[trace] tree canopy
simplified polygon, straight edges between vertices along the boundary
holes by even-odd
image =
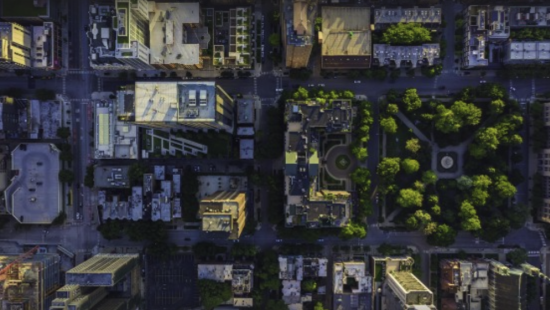
[[[426,184],[434,184],[436,183],[438,178],[435,172],[431,170],[428,170],[424,172],[422,176],[422,182],[424,182]]]
[[[364,226],[359,223],[351,222],[342,228],[340,234],[340,238],[344,240],[348,240],[353,238],[357,238],[361,239],[366,237],[366,231]]]
[[[380,125],[385,132],[389,134],[393,134],[397,132],[398,126],[394,118],[390,116],[390,117],[381,118],[380,121]]]
[[[481,229],[481,224],[476,211],[474,207],[471,203],[467,201],[463,201],[460,208],[459,215],[462,221],[461,224],[462,229],[466,231],[476,231]]]
[[[512,264],[516,266],[517,266],[526,262],[528,258],[528,254],[526,250],[524,249],[519,248],[511,251],[506,254],[506,260],[510,262]]]
[[[417,93],[417,90],[414,88],[408,88],[404,93],[402,99],[404,104],[407,111],[413,111],[418,109],[422,106],[422,102],[420,98]]]
[[[401,161],[401,167],[404,171],[405,173],[410,174],[414,173],[419,170],[420,166],[419,162],[417,160],[409,158],[407,158]]]
[[[399,23],[391,25],[383,34],[382,37],[382,42],[387,44],[394,45],[417,45],[431,42],[431,36],[429,30],[418,23]]]
[[[401,189],[397,198],[396,202],[403,207],[407,208],[414,207],[420,207],[422,206],[423,198],[422,194],[416,190],[408,188],[409,189]]]
[[[279,34],[274,33],[270,35],[268,40],[269,44],[273,47],[278,47],[281,43],[281,38]]]
[[[231,299],[232,295],[231,284],[228,282],[218,282],[213,280],[203,279],[198,279],[198,286],[201,299],[201,303],[206,310],[210,310],[227,301]]]
[[[400,170],[400,158],[397,157],[393,158],[386,157],[382,159],[378,165],[377,169],[377,173],[382,179],[386,180],[391,181]]]
[[[419,139],[415,138],[412,138],[408,140],[407,139],[405,148],[412,153],[415,154],[421,149],[421,147]]]
[[[389,114],[395,114],[399,112],[399,109],[397,104],[391,104],[391,103],[387,105],[386,112]]]
[[[317,283],[312,279],[306,279],[301,282],[301,287],[302,291],[308,292],[312,292],[316,290],[317,288]]]
[[[429,244],[436,246],[448,247],[454,243],[457,233],[454,229],[446,224],[438,225],[433,233],[429,235],[427,240]]]

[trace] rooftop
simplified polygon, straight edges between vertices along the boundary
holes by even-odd
[[[246,219],[246,212],[245,208],[246,196],[245,192],[233,191],[224,191],[220,190],[206,197],[203,197],[200,202],[199,216],[202,220],[202,230],[208,232],[221,232],[229,234],[229,239],[238,239],[244,227]]]
[[[59,181],[58,174],[61,168],[59,157],[59,151],[53,144],[43,143],[30,143],[28,144],[19,144],[12,152],[12,165],[11,169],[16,172],[4,194],[8,211],[20,222],[26,224],[50,224],[58,215],[62,208],[61,185]]]
[[[109,287],[113,286],[123,278],[135,267],[139,264],[139,254],[98,254],[87,260],[66,272],[65,276],[67,284],[77,284],[83,286],[103,286]]]
[[[111,159],[115,158],[122,159],[133,159],[137,158],[137,147],[138,131],[136,126],[120,119],[119,115],[124,113],[125,98],[126,96],[125,92],[117,92],[117,100],[99,101],[95,101],[95,116],[96,120],[95,136],[95,159]]]
[[[232,281],[232,276],[233,264],[197,264],[198,274],[198,279],[204,279],[213,280],[219,282]]]
[[[440,58],[440,48],[439,44],[424,44],[420,46],[392,46],[385,44],[373,44],[373,58],[378,60],[381,65],[388,65],[391,61],[395,62],[396,67],[400,67],[403,60],[411,63],[413,67],[424,64],[432,66],[434,64],[434,60]]]
[[[546,27],[550,25],[550,6],[511,6],[509,9],[509,21],[511,27]]]
[[[238,124],[253,124],[255,120],[255,108],[260,104],[259,97],[246,95],[242,98],[236,99],[237,109],[237,120]]]
[[[511,41],[507,43],[505,50],[507,51],[506,58],[507,61],[515,61],[544,60],[550,60],[550,41],[539,41],[517,42],[513,42]]]
[[[372,277],[366,275],[366,266],[365,262],[340,262],[334,263],[333,274],[333,292],[336,294],[353,294],[368,293],[372,292]]]
[[[196,27],[200,22],[200,10],[199,3],[161,3],[149,1],[149,20],[151,64],[172,64],[195,65],[200,63],[201,49],[207,49],[210,39],[210,35],[207,27]]]
[[[32,39],[30,29],[15,23],[5,22],[0,22],[0,59],[4,59],[10,62],[23,66],[32,67],[30,47],[32,46]]]
[[[102,188],[129,188],[130,186],[128,175],[129,166],[96,166],[94,172],[94,177],[95,187]]]
[[[278,256],[279,266],[279,279],[286,280],[292,280],[303,281],[303,256]]]
[[[195,121],[216,119],[216,86],[215,82],[206,82],[195,81],[191,82],[158,81],[154,82],[136,82],[135,87],[135,121],[142,123],[153,123],[157,122],[166,123],[176,123],[184,121],[190,122]]]
[[[90,60],[92,65],[109,65],[121,67],[128,67],[117,60],[115,56],[118,22],[116,18],[114,6],[93,4],[89,8],[90,23],[88,32],[86,34],[88,38],[90,49]]]
[[[2,11],[2,17],[34,17],[49,16],[49,9],[50,5],[49,0],[43,1],[45,0],[36,1],[38,0],[3,0]]]
[[[36,26],[32,27],[33,31],[33,35],[32,56],[34,60],[33,67],[37,68],[50,69],[58,68],[61,66],[57,55],[55,55],[56,47],[57,42],[62,39],[56,37],[59,33],[58,29],[53,22],[44,22],[42,26]]]
[[[383,7],[380,9],[375,9],[374,18],[374,24],[389,23],[430,23],[437,24],[441,23],[441,8],[431,6],[433,7],[425,8],[414,7],[412,8],[404,8],[400,7],[396,8],[387,8]]]
[[[404,304],[411,307],[424,305],[429,306],[433,305],[433,293],[417,278],[409,271],[394,271],[387,274],[387,282],[392,291],[398,298]]]
[[[286,35],[287,40],[286,44],[290,45],[299,46],[312,45],[313,28],[314,26],[313,20],[315,16],[317,8],[315,4],[304,0],[284,0],[283,3],[284,8],[282,13],[287,32]]]
[[[322,41],[322,64],[323,68],[357,68],[370,66],[371,46],[371,37],[369,20],[370,12],[370,8],[356,7],[332,7],[324,6],[322,9]]]
[[[239,143],[240,145],[240,159],[254,159],[254,139],[240,139]]]

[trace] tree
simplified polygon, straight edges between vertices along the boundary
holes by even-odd
[[[417,93],[417,90],[413,88],[409,88],[404,92],[402,100],[405,105],[407,111],[413,111],[421,107],[422,106],[422,102],[420,98]]]
[[[435,120],[435,126],[437,130],[443,133],[449,133],[458,132],[462,125],[460,119],[456,117],[451,109],[447,109],[443,104],[436,106],[436,114],[434,118]]]
[[[401,168],[406,172],[404,173],[411,174],[416,172],[419,170],[420,166],[419,162],[417,160],[409,158],[405,158],[407,159],[402,160],[401,164]]]
[[[86,169],[86,173],[84,181],[84,185],[89,188],[93,188],[94,186],[94,167],[93,165],[89,165]]]
[[[509,182],[507,177],[504,175],[500,175],[495,178],[495,181],[493,187],[494,191],[496,192],[498,196],[504,199],[509,198],[510,198],[516,194],[517,189]]]
[[[69,137],[71,133],[71,129],[68,127],[60,127],[57,129],[56,136],[62,139],[67,140]]]
[[[257,252],[257,248],[253,245],[237,243],[232,247],[231,251],[231,255],[234,257],[238,257],[243,256],[248,257],[252,257],[256,256]]]
[[[431,170],[428,170],[424,172],[422,176],[422,182],[424,182],[426,184],[434,184],[437,182],[438,178],[435,172]]]
[[[397,104],[388,104],[386,110],[387,113],[390,114],[395,114],[399,112],[399,109]]]
[[[447,247],[453,244],[455,240],[457,233],[455,230],[446,224],[442,224],[437,226],[434,232],[428,236],[427,240],[430,245],[436,246]]]
[[[54,99],[56,98],[55,91],[47,89],[37,89],[35,92],[35,96],[37,100],[42,101],[56,100]]]
[[[368,168],[364,167],[358,167],[356,170],[351,173],[350,177],[352,181],[353,182],[362,190],[368,190],[370,187],[370,172]]]
[[[465,175],[461,175],[457,180],[457,186],[459,190],[465,191],[471,188],[473,184],[473,182],[471,178]]]
[[[303,87],[300,86],[297,90],[293,95],[293,98],[296,100],[305,100],[309,98],[309,93],[307,89]]]
[[[504,109],[506,105],[504,101],[501,99],[495,99],[490,102],[490,110],[491,114],[495,115],[503,113]]]
[[[470,153],[473,157],[478,158],[486,157],[487,153],[495,151],[497,149],[500,142],[498,137],[499,133],[497,129],[492,127],[486,127],[479,130],[476,135],[474,143],[470,147]]]
[[[383,34],[381,42],[392,45],[414,45],[428,43],[431,41],[431,37],[430,32],[427,28],[424,28],[421,24],[415,23],[400,23],[391,25]]]
[[[128,177],[131,182],[139,182],[143,179],[143,175],[145,172],[146,167],[143,164],[139,163],[135,163],[130,166],[130,167],[128,171]]]
[[[400,168],[400,159],[396,157],[394,158],[392,158],[386,157],[382,159],[378,165],[377,170],[377,174],[384,180],[388,181],[393,181],[395,175],[399,172]]]
[[[213,280],[203,279],[198,279],[198,286],[202,305],[206,310],[210,310],[227,301],[231,299],[232,295],[231,284],[228,282],[218,282]]]
[[[320,302],[317,302],[315,305],[313,310],[327,310],[322,306],[324,305]]]
[[[362,239],[366,237],[366,231],[364,226],[359,223],[354,222],[350,222],[345,226],[341,229],[340,236],[340,238],[344,240],[348,240],[353,238],[357,238]]]
[[[381,118],[380,123],[380,125],[385,132],[389,134],[393,134],[397,132],[398,127],[396,122],[394,118],[392,117],[388,117],[384,118]]]
[[[269,300],[268,300],[265,306],[265,309],[268,310],[288,310],[288,307],[283,300],[279,299],[280,300],[275,300],[271,299]]]
[[[310,279],[306,279],[308,280],[303,280],[301,283],[301,287],[302,291],[307,292],[312,292],[316,290],[317,288],[317,284],[314,280]]]
[[[74,174],[73,172],[69,170],[63,169],[64,170],[60,170],[58,175],[59,179],[59,181],[63,183],[70,184],[74,181]]]
[[[481,224],[476,211],[474,207],[471,203],[467,201],[463,201],[460,208],[459,216],[462,220],[461,225],[462,229],[466,231],[476,231],[481,229]]]
[[[472,178],[474,188],[486,189],[490,188],[489,187],[492,183],[492,181],[489,176],[485,175],[477,175]]]
[[[413,189],[403,189],[399,191],[399,195],[396,200],[397,203],[401,206],[406,208],[415,207],[422,207],[423,197],[421,193]]]
[[[56,225],[58,226],[64,224],[65,221],[67,217],[67,215],[64,211],[60,211],[57,217],[52,221],[52,225]]]
[[[407,139],[405,148],[412,153],[415,154],[421,149],[421,146],[418,138],[412,138],[408,140]]]
[[[524,249],[518,248],[507,253],[506,256],[506,260],[510,262],[512,264],[516,266],[518,266],[526,262],[528,258],[528,254],[526,250]]]
[[[109,240],[119,239],[122,238],[122,233],[123,229],[118,220],[112,220],[108,219],[108,220],[98,226],[97,229],[101,234],[104,239]]]
[[[456,101],[452,104],[451,109],[456,117],[458,117],[463,125],[478,125],[481,119],[482,113],[481,109],[470,103],[466,103],[462,101]]]
[[[274,33],[269,36],[269,44],[273,47],[278,47],[281,43],[281,38],[279,34]]]

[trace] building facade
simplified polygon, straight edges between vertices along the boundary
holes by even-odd
[[[201,199],[198,216],[202,222],[202,230],[206,232],[220,232],[228,235],[228,239],[234,240],[239,238],[245,225],[247,213],[246,210],[246,194],[243,192],[219,191]]]

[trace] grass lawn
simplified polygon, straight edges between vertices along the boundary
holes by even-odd
[[[397,118],[398,128],[396,134],[386,134],[386,151],[387,157],[407,157],[408,155],[406,149],[405,150],[406,141],[412,138],[417,138],[415,134],[409,130],[410,129]]]
[[[374,282],[382,282],[382,279],[383,267],[381,263],[376,263],[375,276]]]
[[[161,146],[162,140],[160,138],[156,137],[154,137],[153,140],[154,149],[160,149],[162,145]]]
[[[2,7],[4,16],[12,17],[27,16],[31,17],[32,16],[45,16],[47,13],[47,7],[35,7],[33,4],[33,0],[3,0],[3,5]]]

